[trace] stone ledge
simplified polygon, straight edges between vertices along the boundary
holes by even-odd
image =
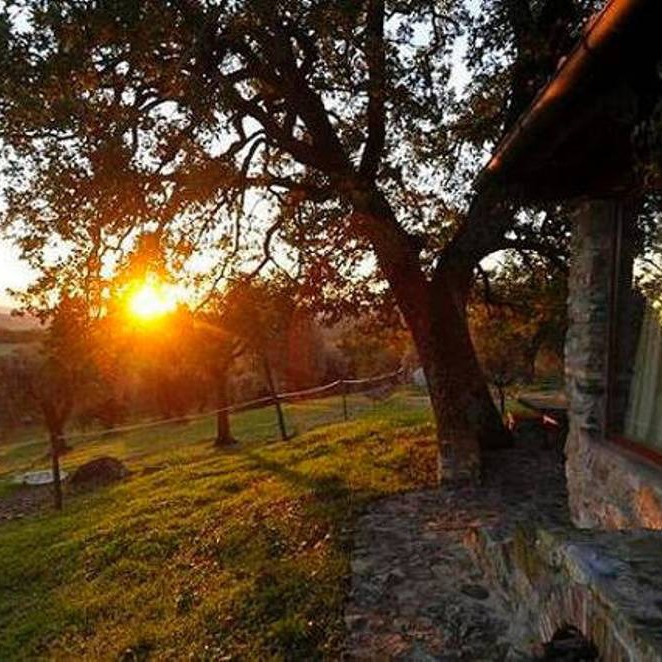
[[[541,642],[549,641],[557,630],[566,625],[574,625],[596,645],[604,662],[631,660],[645,662],[662,661],[662,532],[594,532],[562,527],[557,528],[531,527],[519,522],[508,529],[479,528],[472,531],[465,540],[478,564],[501,596],[512,615],[509,636],[523,655],[529,653]]]

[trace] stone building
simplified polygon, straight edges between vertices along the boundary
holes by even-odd
[[[560,199],[575,207],[569,297],[569,329],[566,346],[566,387],[569,405],[569,433],[566,445],[566,470],[571,511],[577,526],[614,529],[642,527],[662,530],[662,340],[656,308],[662,301],[662,286],[656,294],[655,266],[662,276],[662,246],[656,235],[662,232],[649,208],[646,237],[643,231],[643,201],[660,180],[642,177],[642,154],[637,151],[632,135],[660,108],[662,49],[662,4],[657,0],[611,0],[586,28],[579,43],[497,149],[483,175],[481,185],[499,187],[524,204]]]
[[[638,528],[662,529],[662,438],[658,429],[662,416],[662,355],[660,351],[660,318],[652,292],[649,298],[633,283],[643,268],[637,268],[637,206],[626,201],[605,199],[586,202],[578,207],[575,220],[570,285],[570,324],[566,347],[566,381],[570,407],[570,428],[566,446],[566,470],[572,516],[578,526],[615,529]],[[651,256],[659,261],[660,254]]]
[[[569,320],[565,364],[569,430],[565,445],[565,464],[570,512],[575,527],[518,526],[506,536],[485,529],[477,533],[478,558],[512,609],[512,620],[546,641],[567,624],[576,627],[596,645],[601,660],[662,660],[662,407],[662,205],[651,197],[660,188],[660,165],[639,149],[634,137],[655,116],[659,125],[662,91],[662,2],[658,0],[610,0],[588,25],[577,45],[498,147],[483,174],[480,186],[490,187],[525,206],[543,201],[562,201],[574,209],[569,287]]]

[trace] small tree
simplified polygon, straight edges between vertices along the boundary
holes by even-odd
[[[62,493],[60,467],[60,457],[70,449],[66,441],[65,430],[76,408],[84,401],[87,390],[95,379],[93,324],[83,300],[65,295],[50,312],[52,318],[39,353],[23,356],[19,381],[25,395],[40,413],[49,435],[54,491],[54,505],[59,511],[62,507]]]
[[[480,362],[487,379],[497,390],[500,412],[505,415],[506,403],[506,390],[515,383],[526,378],[526,369],[527,363],[523,346],[526,341],[526,334],[516,315],[506,308],[496,308],[492,306],[478,306],[471,311],[471,319],[474,335],[474,341]]]
[[[214,443],[216,447],[223,447],[237,443],[236,437],[232,436],[229,412],[230,401],[229,396],[229,381],[232,367],[245,350],[245,344],[241,337],[236,336],[227,329],[227,312],[226,299],[218,295],[210,300],[205,310],[198,315],[193,329],[199,341],[195,342],[197,358],[202,368],[211,379],[215,394],[216,420],[216,435]]]
[[[350,374],[354,377],[371,377],[376,374],[394,371],[402,367],[403,360],[407,352],[411,350],[413,344],[409,332],[398,319],[386,321],[377,315],[366,315],[357,320],[351,320],[344,325],[341,331],[338,346],[347,360]]]
[[[288,438],[282,403],[278,396],[278,385],[273,361],[275,353],[281,356],[286,355],[287,331],[295,309],[294,294],[294,286],[290,283],[277,280],[249,279],[236,281],[227,297],[227,324],[235,336],[243,338],[247,348],[254,354],[261,364],[267,388],[276,409],[280,433],[283,440]]]

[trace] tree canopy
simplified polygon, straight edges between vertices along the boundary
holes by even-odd
[[[475,472],[478,445],[501,444],[505,433],[482,378],[468,332],[465,308],[477,264],[488,255],[503,248],[555,251],[555,237],[537,237],[538,224],[489,187],[476,193],[471,187],[487,152],[527,103],[567,49],[592,3],[580,1],[485,0],[481,3],[458,0],[277,0],[220,0],[211,3],[188,0],[49,0],[8,3],[3,18],[1,57],[9,75],[2,81],[0,130],[6,147],[7,214],[27,258],[44,267],[55,234],[66,246],[67,258],[54,258],[59,279],[68,270],[97,279],[114,251],[146,229],[153,232],[177,260],[216,254],[214,283],[234,267],[252,273],[267,265],[291,270],[333,293],[379,269],[412,333],[429,383],[448,477]],[[464,66],[468,81],[458,80]]]

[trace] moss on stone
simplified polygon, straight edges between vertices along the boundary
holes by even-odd
[[[544,562],[539,555],[536,543],[536,536],[534,530],[520,525],[515,531],[513,538],[513,558],[515,567],[521,570],[532,584],[536,584],[546,571],[546,567]]]

